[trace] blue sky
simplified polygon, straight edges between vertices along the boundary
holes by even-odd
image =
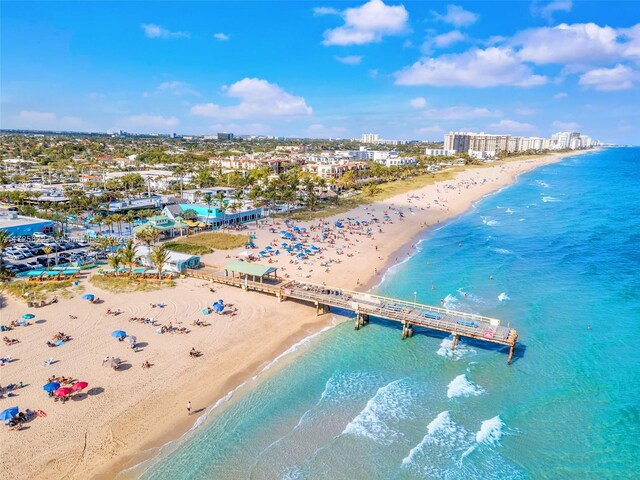
[[[446,130],[468,130],[543,136],[559,130],[579,130],[607,142],[639,143],[640,111],[640,10],[636,2],[579,2],[567,0],[520,2],[399,2],[376,0],[353,2],[267,2],[1,2],[0,127],[77,130],[209,134],[224,130],[237,133],[319,137],[353,137],[365,132],[379,133],[383,138],[440,139]]]

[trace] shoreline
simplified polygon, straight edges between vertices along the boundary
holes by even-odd
[[[199,420],[184,415],[187,398],[209,415],[214,404],[267,371],[272,374],[285,365],[292,355],[282,355],[296,344],[317,334],[334,321],[332,316],[315,317],[306,306],[289,302],[278,304],[266,296],[215,286],[225,301],[229,298],[241,306],[241,317],[231,325],[217,325],[216,339],[207,331],[192,332],[189,336],[202,333],[204,338],[176,339],[181,348],[194,343],[207,352],[203,361],[196,364],[188,359],[167,363],[165,356],[175,356],[176,344],[168,344],[175,339],[161,338],[156,362],[167,370],[158,370],[161,377],[142,381],[139,392],[132,392],[131,398],[121,392],[109,392],[81,402],[72,402],[72,407],[83,406],[110,394],[97,408],[121,407],[110,414],[97,412],[96,425],[88,425],[80,418],[54,418],[61,425],[69,419],[86,426],[84,433],[52,446],[36,436],[41,426],[34,423],[33,434],[23,431],[33,440],[26,439],[37,458],[31,458],[21,447],[8,453],[19,452],[34,462],[2,463],[8,472],[8,478],[48,478],[52,477],[111,479],[129,467],[153,458],[156,450],[171,441],[178,441]],[[436,225],[443,226],[466,212],[485,197],[515,182],[520,174],[565,158],[590,152],[570,152],[520,160],[516,159],[462,170],[449,180],[444,180],[335,216],[342,218],[396,205],[402,208],[413,205],[410,196],[446,196],[446,209],[441,206],[411,213],[430,220],[426,227],[417,220],[385,226],[381,248],[372,249],[376,239],[361,241],[357,237],[350,245],[369,261],[363,262],[345,260],[330,272],[313,274],[314,284],[326,280],[337,286],[366,291],[379,284],[386,273],[414,252],[414,245]],[[172,290],[118,295],[99,292],[106,302],[124,302],[129,309],[126,314],[140,314],[142,309],[125,302],[131,297],[131,304],[140,303],[140,298],[153,300],[165,295],[172,300],[176,319],[182,310],[189,310],[189,315],[198,315],[200,308],[211,294],[201,288],[202,281],[188,279],[180,282]],[[463,179],[477,179],[479,174],[497,176],[463,196],[460,187],[456,196],[455,184]],[[259,342],[246,338],[258,319],[265,328]],[[207,264],[224,264],[227,252],[217,252],[204,259]],[[263,244],[275,237],[264,230],[258,230],[256,244]],[[8,311],[25,310],[11,298]],[[93,349],[104,346],[100,353],[108,352],[107,342],[101,339]],[[377,252],[380,263],[375,274],[372,269],[376,261],[370,261]],[[114,382],[108,373],[103,380],[105,387]],[[0,442],[16,441],[15,432],[12,437],[0,438]],[[446,185],[455,185],[440,195],[439,188]],[[157,388],[164,382],[173,383],[171,388]],[[65,300],[59,314],[69,311]],[[3,367],[3,374],[8,373],[13,363]],[[126,383],[126,372],[116,377]],[[291,318],[300,319],[294,325],[286,320]],[[147,421],[154,418],[161,418],[162,422]],[[296,223],[312,225],[317,221]],[[324,221],[333,222],[336,218],[330,217]],[[105,373],[96,370],[96,377]],[[57,311],[53,306],[47,313]],[[90,415],[88,406],[84,415]],[[36,449],[49,447],[43,452]],[[88,359],[86,354],[78,360]],[[211,379],[212,374],[221,378]],[[56,409],[50,403],[48,409]]]

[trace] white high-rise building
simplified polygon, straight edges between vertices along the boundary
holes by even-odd
[[[362,143],[373,144],[378,143],[380,139],[379,134],[369,133],[362,134],[361,141]]]

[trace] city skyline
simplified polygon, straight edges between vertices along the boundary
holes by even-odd
[[[637,86],[640,57],[640,19],[631,2],[604,4],[563,1],[503,3],[498,11],[493,4],[468,2],[306,2],[289,4],[202,2],[181,6],[167,1],[151,11],[144,3],[103,4],[61,4],[4,2],[2,20],[1,129],[100,131],[123,130],[139,133],[213,134],[222,130],[241,134],[352,138],[374,131],[384,138],[436,140],[449,131],[474,131],[548,137],[556,131],[588,131],[594,138],[617,143],[637,143],[633,126],[640,114]]]

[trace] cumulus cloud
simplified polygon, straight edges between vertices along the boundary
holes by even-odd
[[[397,85],[403,85],[464,86],[479,88],[509,85],[524,87],[543,85],[549,81],[546,77],[533,74],[530,68],[520,62],[513,51],[507,48],[492,47],[485,49],[474,49],[458,54],[449,54],[434,58],[425,58],[395,73]]]
[[[245,78],[227,87],[222,87],[227,97],[239,99],[239,104],[228,106],[222,106],[214,103],[210,103],[194,105],[190,110],[193,115],[219,119],[220,120],[277,117],[303,116],[312,114],[312,108],[307,105],[304,98],[290,94],[276,84],[257,78]]]
[[[580,125],[576,122],[565,122],[556,120],[552,123],[552,127],[563,131],[577,131],[580,127]]]
[[[189,38],[190,34],[187,32],[175,31],[171,31],[158,25],[152,24],[142,24],[141,27],[148,38],[174,39],[177,38]]]
[[[339,46],[365,44],[375,42],[380,42],[384,36],[401,34],[407,30],[408,13],[404,6],[388,6],[381,0],[371,0],[358,7],[350,8],[338,13],[344,19],[344,25],[325,31],[323,44],[328,46],[335,45]],[[327,14],[326,10],[321,14]]]
[[[14,128],[40,130],[68,130],[79,129],[83,127],[83,123],[80,118],[72,116],[60,116],[52,112],[44,112],[28,110],[22,110],[14,119]]]
[[[351,55],[349,56],[335,56],[335,58],[338,62],[350,65],[356,65],[361,63],[363,57],[358,55]]]
[[[501,112],[497,110],[490,110],[486,108],[462,106],[450,106],[452,107],[435,108],[424,110],[424,117],[441,120],[465,120],[501,116]]]
[[[196,90],[192,88],[189,84],[181,81],[173,80],[175,81],[167,81],[160,83],[156,89],[151,92],[144,92],[143,95],[145,97],[150,97],[163,94],[169,94],[179,96],[200,96],[200,93]]]
[[[553,94],[553,99],[557,100],[562,99],[568,97],[568,94],[565,92],[560,92],[554,95]]]
[[[455,5],[448,5],[447,10],[445,14],[440,14],[436,12],[432,12],[432,14],[436,19],[452,25],[456,27],[463,27],[471,25],[477,21],[479,17],[479,15],[464,9],[463,7]]]
[[[458,30],[454,30],[449,32],[435,36],[432,41],[433,44],[438,47],[447,47],[454,44],[465,40],[466,36]]]
[[[177,126],[179,124],[179,120],[176,116],[165,117],[161,115],[145,114],[147,113],[125,117],[120,119],[118,128],[142,132],[166,132]]]
[[[559,12],[570,12],[572,8],[572,0],[555,0],[548,3],[541,5],[536,1],[533,2],[531,6],[531,11],[532,15],[541,17],[545,19],[549,22],[552,22],[554,13]]]
[[[227,34],[220,32],[213,34],[213,38],[219,41],[226,41],[230,39],[230,36]]]
[[[490,128],[497,131],[518,132],[529,132],[536,129],[532,124],[507,119],[503,119],[496,123],[489,125]]]
[[[410,105],[414,108],[418,108],[419,109],[424,108],[427,104],[426,99],[423,97],[416,97],[410,101]]]
[[[337,9],[330,7],[316,7],[312,10],[314,11],[314,15],[318,16],[327,15],[340,15],[340,13]]]
[[[609,61],[613,57],[619,56],[622,51],[622,45],[617,41],[619,34],[615,29],[607,26],[602,27],[594,23],[578,24],[563,24],[552,27],[547,27],[524,30],[516,35],[510,43],[515,46],[519,47],[518,55],[520,59],[537,64],[589,64],[601,61]]]
[[[582,75],[579,80],[579,84],[585,87],[594,89],[600,91],[616,91],[629,89],[633,87],[633,81],[634,73],[632,69],[623,65],[619,64],[612,68],[602,68],[589,71]]]
[[[640,22],[634,26],[630,28],[626,29],[620,29],[619,32],[621,35],[627,42],[624,46],[624,52],[623,52],[626,57],[636,57],[640,58]]]

